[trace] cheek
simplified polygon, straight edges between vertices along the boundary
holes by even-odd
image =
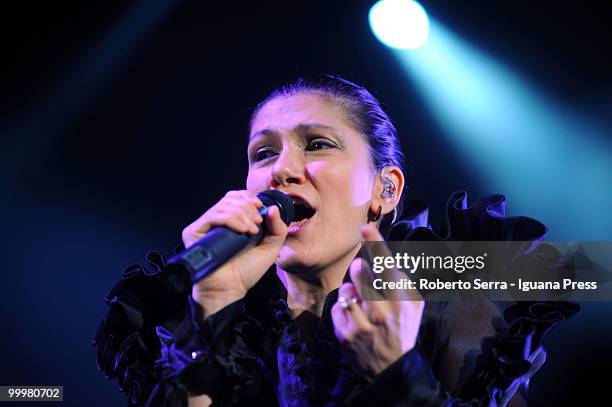
[[[349,178],[351,183],[352,197],[352,201],[353,205],[358,206],[363,206],[368,204],[372,198],[372,177],[371,173],[369,169],[361,169],[361,170],[353,172],[351,178]]]
[[[370,170],[368,168],[348,162],[337,163],[332,163],[324,161],[310,162],[307,166],[308,171],[315,185],[318,185],[319,192],[328,196],[321,197],[332,202],[338,202],[342,209],[346,210],[346,205],[353,207],[362,207],[368,204],[371,199],[372,177]]]
[[[246,189],[250,191],[256,192],[260,192],[267,189],[267,177],[262,172],[255,170],[249,170],[246,181]]]

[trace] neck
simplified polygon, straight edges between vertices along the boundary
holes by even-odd
[[[319,317],[322,315],[323,308],[326,297],[332,291],[341,285],[351,262],[359,251],[359,245],[323,269],[311,269],[305,272],[299,273],[293,273],[277,267],[276,271],[287,292],[287,302],[292,318],[295,318],[305,311],[307,311]]]

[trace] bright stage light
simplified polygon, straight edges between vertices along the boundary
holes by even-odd
[[[390,47],[398,49],[413,49],[424,45],[427,40],[429,31],[429,22],[427,14],[421,5],[415,1],[407,0],[381,0],[372,6],[369,13],[369,20],[370,26],[374,34],[381,42]]]
[[[494,59],[432,19],[428,43],[415,51],[393,50],[394,54],[422,96],[437,122],[459,154],[476,172],[486,192],[499,192],[505,194],[516,213],[529,215],[541,220],[550,227],[551,233],[548,237],[559,240],[583,240],[610,239],[612,221],[609,212],[612,207],[612,150],[602,123],[559,102],[507,66]]]

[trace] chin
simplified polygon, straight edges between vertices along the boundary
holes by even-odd
[[[301,243],[293,244],[289,243],[282,247],[277,260],[276,265],[285,271],[298,274],[310,271],[315,265],[315,259],[310,250],[306,250]]]

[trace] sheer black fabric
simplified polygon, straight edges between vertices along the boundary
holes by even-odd
[[[579,305],[571,302],[528,302],[454,301],[426,303],[416,346],[372,380],[357,374],[348,364],[334,333],[330,310],[337,299],[337,289],[328,294],[313,340],[304,338],[297,322],[291,319],[273,266],[245,297],[203,320],[201,307],[189,297],[178,296],[165,289],[159,278],[165,269],[163,256],[151,251],[144,265],[130,265],[105,299],[109,309],[95,336],[98,366],[108,378],[117,378],[120,390],[127,394],[128,406],[187,406],[187,394],[208,394],[217,406],[339,406],[343,405],[418,406],[463,406],[474,405],[503,406],[527,392],[530,379],[541,367],[547,357],[542,342],[548,333],[564,320],[579,312]],[[390,230],[386,240],[542,240],[546,232],[544,224],[528,217],[505,217],[505,198],[501,195],[489,195],[468,206],[466,192],[460,191],[451,195],[447,205],[446,222],[440,233],[433,233],[427,219],[427,205],[413,201],[406,216]],[[540,249],[546,256],[534,257],[544,269],[559,270],[560,254],[543,244]]]

